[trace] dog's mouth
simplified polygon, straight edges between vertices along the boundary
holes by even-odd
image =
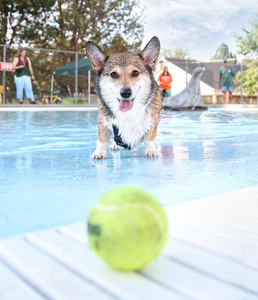
[[[125,112],[131,109],[133,105],[133,102],[135,98],[131,99],[133,100],[126,100],[118,99],[119,103],[119,110],[123,112]]]

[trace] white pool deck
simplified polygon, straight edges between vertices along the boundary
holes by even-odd
[[[170,234],[169,239],[161,255],[154,261],[138,272],[123,272],[112,269],[93,254],[89,248],[85,232],[85,222],[74,224],[0,240],[0,299],[11,300],[50,299],[65,299],[109,300],[113,299],[126,300],[176,300],[191,299],[214,300],[258,300],[258,185],[223,194],[174,205],[165,208],[170,222]]]
[[[27,104],[27,103],[22,105],[16,104],[0,104],[0,111],[50,111],[68,111],[66,110],[75,111],[91,110],[95,110],[97,109],[97,105],[93,103],[91,104],[66,105],[62,104],[63,105],[48,104],[44,105],[39,104],[35,105]],[[208,108],[222,108],[230,110],[240,110],[244,108],[245,109],[258,109],[258,104],[233,104],[229,105],[227,104],[225,105],[220,104],[216,105],[207,105]]]

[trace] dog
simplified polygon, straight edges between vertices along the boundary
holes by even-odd
[[[128,150],[132,149],[144,141],[145,149],[145,157],[155,157],[160,156],[155,145],[155,139],[160,118],[160,112],[162,108],[162,97],[161,92],[154,78],[153,70],[159,55],[160,47],[160,43],[158,38],[154,36],[147,44],[141,53],[122,53],[114,54],[109,56],[103,53],[97,45],[90,41],[86,42],[86,52],[93,69],[97,72],[96,83],[96,90],[98,110],[99,109],[98,120],[97,146],[91,157],[93,159],[105,159],[111,134],[113,133],[114,139],[109,150],[119,150],[121,146]]]

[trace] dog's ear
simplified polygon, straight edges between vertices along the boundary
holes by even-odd
[[[148,64],[152,69],[154,68],[159,55],[160,49],[160,42],[159,40],[155,35],[148,43],[145,47],[140,54],[141,56],[147,65]]]
[[[92,67],[95,71],[99,71],[102,68],[107,57],[100,49],[99,47],[92,42],[88,41],[86,44],[86,52],[92,66]]]

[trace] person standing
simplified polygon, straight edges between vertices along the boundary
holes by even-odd
[[[165,66],[163,72],[164,73],[161,73],[158,79],[159,85],[161,87],[162,91],[162,95],[165,97],[170,97],[171,95],[171,84],[173,80],[171,75],[168,70],[168,67]]]
[[[231,105],[232,99],[232,94],[234,87],[236,84],[236,74],[234,68],[228,64],[227,59],[224,59],[223,61],[223,65],[220,69],[219,76],[219,87],[220,87],[223,94],[223,100],[224,104],[226,104],[227,92],[229,93],[229,102]]]
[[[35,104],[36,102],[35,101],[33,92],[32,87],[32,82],[35,78],[34,77],[33,71],[30,59],[26,56],[26,49],[22,48],[18,50],[18,57],[14,58],[12,65],[13,69],[14,71],[15,69],[15,74],[14,78],[16,86],[16,93],[17,99],[19,99],[20,104],[23,104],[23,89],[25,88],[26,97],[29,99],[31,104]]]

